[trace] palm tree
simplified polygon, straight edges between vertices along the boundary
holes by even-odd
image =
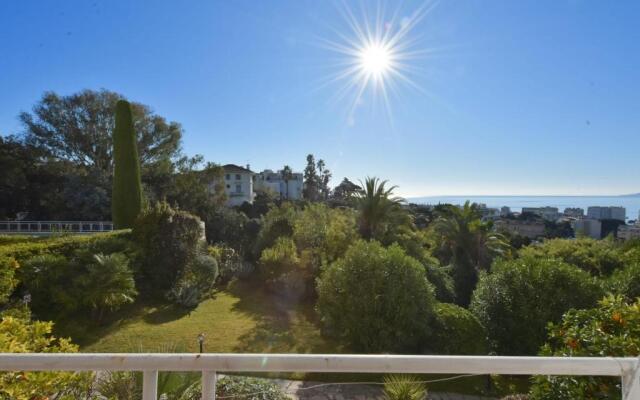
[[[401,209],[400,206],[404,200],[399,197],[394,197],[393,192],[398,186],[385,187],[389,183],[385,180],[382,181],[375,177],[367,177],[364,183],[360,182],[363,189],[356,193],[355,200],[360,213],[359,221],[361,235],[368,240],[377,237],[383,233],[385,223],[389,222]]]
[[[453,265],[453,274],[458,303],[464,306],[469,304],[471,294],[477,282],[479,270],[483,269],[488,270],[495,256],[505,256],[510,254],[510,246],[504,236],[491,230],[489,224],[482,222],[477,206],[467,201],[463,207],[450,206],[445,209],[434,223],[434,231],[438,234],[440,242],[440,257],[443,262]]]
[[[290,166],[286,165],[285,165],[281,172],[282,179],[285,181],[286,188],[286,192],[285,196],[288,201],[289,195],[289,181],[293,176],[292,170]]]
[[[83,288],[83,293],[86,293],[84,300],[96,314],[97,322],[101,322],[103,318],[105,311],[114,311],[126,304],[133,303],[137,294],[133,273],[129,267],[127,258],[122,253],[114,253],[109,255],[97,254],[92,257],[94,262],[86,265],[86,273],[76,279],[75,282],[77,286]]]

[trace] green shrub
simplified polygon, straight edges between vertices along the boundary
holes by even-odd
[[[65,256],[58,254],[43,253],[29,258],[23,262],[20,271],[20,279],[22,288],[31,295],[31,308],[40,319],[57,319],[62,316],[71,314],[79,310],[82,299],[76,297],[71,282],[78,277],[78,271],[74,270],[75,265],[71,264]]]
[[[136,221],[132,234],[134,242],[138,245],[139,249],[138,263],[140,268],[140,282],[145,284],[147,288],[163,293],[170,289],[185,273],[188,267],[199,253],[205,251],[203,247],[201,222],[198,218],[188,213],[173,209],[166,203],[158,203],[153,207],[145,210]]]
[[[279,237],[292,237],[294,222],[297,216],[297,211],[294,206],[289,203],[286,203],[281,206],[273,208],[262,217],[261,228],[257,236],[254,248],[255,260],[261,256],[263,250],[272,246]]]
[[[426,398],[427,394],[427,389],[425,383],[419,382],[419,378],[408,374],[401,374],[399,375],[389,375],[385,376],[383,381],[384,383],[384,398],[387,400],[422,400]]]
[[[225,284],[235,278],[243,279],[248,277],[255,269],[254,265],[243,260],[242,256],[233,248],[223,245],[217,245],[215,246],[209,246],[208,249],[210,255],[215,258],[218,264],[219,274],[219,281],[221,284]]]
[[[430,332],[429,322],[433,315],[434,297],[432,285],[426,280],[424,267],[416,260],[410,257],[396,244],[386,249],[377,242],[357,241],[346,251],[345,256],[326,268],[318,281],[318,300],[317,307],[325,329],[346,341],[353,350],[365,352],[416,351],[420,349]]]
[[[321,203],[307,205],[296,217],[293,226],[293,237],[298,249],[302,250],[307,249],[312,250],[320,254],[330,262],[334,261],[343,255],[353,241],[357,239],[356,215],[352,210],[332,209]]]
[[[258,400],[286,400],[290,398],[275,384],[267,380],[258,378],[233,376],[225,376],[217,381],[216,390],[216,397],[225,398],[232,398]],[[194,382],[192,386],[179,396],[178,400],[201,400],[201,382]]]
[[[13,257],[5,256],[0,256],[0,305],[1,305],[7,302],[15,287],[17,283],[17,279],[15,277],[16,270],[19,268],[19,264]]]
[[[611,293],[623,295],[628,300],[632,301],[640,297],[640,262],[634,262],[621,269],[616,270],[607,280],[605,284],[607,288]]]
[[[435,306],[435,320],[431,340],[429,341],[431,349],[438,354],[477,355],[487,354],[488,348],[485,329],[476,317],[468,310],[453,304],[444,303],[440,303]]]
[[[474,292],[470,309],[487,330],[489,340],[493,350],[503,355],[534,355],[544,342],[546,336],[545,329],[548,322],[558,322],[564,313],[571,308],[592,308],[603,293],[598,282],[585,271],[556,259],[527,257],[514,260],[494,262],[491,273],[483,273]]]
[[[79,310],[91,311],[96,321],[101,321],[105,313],[118,310],[122,305],[133,302],[137,293],[128,258],[123,253],[115,253],[107,255],[95,254],[89,249],[81,248],[69,259],[61,255],[44,254],[31,257],[23,263],[22,286],[32,297],[31,307],[39,317],[58,319],[72,314]]]
[[[218,274],[218,265],[215,258],[206,254],[197,254],[194,258],[176,284],[171,288],[167,294],[167,298],[177,304],[190,308],[197,306],[202,299],[211,292],[215,284]]]
[[[600,301],[597,308],[586,310],[572,310],[566,313],[559,323],[550,326],[548,343],[542,348],[540,355],[545,356],[574,357],[640,357],[640,300],[631,304],[627,303],[622,296],[610,296]],[[535,378],[531,391],[531,398],[542,400],[597,399],[621,399],[621,383],[619,377],[592,377],[560,376],[548,377],[540,376]]]
[[[53,372],[35,372],[14,371],[10,372],[0,372],[0,399],[37,399],[53,398],[63,400],[82,399],[89,392],[94,373]],[[49,322],[31,321],[27,319],[4,317],[0,320],[0,353],[75,353],[79,349],[66,339],[57,338],[51,335],[53,323]]]
[[[306,282],[311,278],[301,266],[300,259],[298,256],[296,246],[292,239],[287,237],[282,237],[277,239],[273,246],[264,250],[263,251],[259,261],[259,272],[268,289],[288,297],[300,297],[305,294]]]
[[[131,106],[126,100],[119,100],[116,105],[115,120],[115,128],[113,134],[113,159],[114,169],[113,174],[112,207],[112,217],[115,227],[119,229],[131,228],[142,209],[143,200],[140,167],[137,149],[137,138],[134,130]]]
[[[553,257],[575,266],[594,275],[608,275],[617,269],[621,268],[625,262],[625,257],[621,248],[613,240],[597,240],[586,238],[581,238],[577,239],[556,239],[546,240],[541,244],[526,247],[520,250],[521,257],[533,257],[544,258]]]
[[[96,253],[125,252],[130,240],[130,231],[126,230],[121,230],[108,233],[101,233],[89,235],[69,235],[55,236],[47,238],[33,238],[33,240],[14,243],[4,245],[0,245],[0,256],[9,256],[14,258],[20,263],[29,258],[34,256],[48,253],[61,255],[70,258],[77,249],[89,246],[95,246]]]

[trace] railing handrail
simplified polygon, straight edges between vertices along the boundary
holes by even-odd
[[[393,355],[283,354],[237,354],[215,353],[198,354],[188,353],[46,353],[0,353],[0,371],[95,371],[104,370],[127,371],[144,371],[143,399],[155,399],[157,395],[157,371],[203,371],[203,399],[214,399],[216,372],[312,372],[355,373],[471,374],[543,375],[616,376],[622,377],[623,389],[623,398],[627,400],[640,398],[640,363],[638,358],[628,357],[548,357]]]
[[[584,375],[621,376],[633,370],[639,359],[628,357],[617,358],[609,357],[533,357],[499,356],[363,355],[312,354],[240,354],[210,353],[201,354],[181,353],[0,353],[0,370],[28,370],[32,371],[53,370],[101,370],[106,369],[129,370],[196,371],[204,369],[231,372],[245,371],[258,372],[356,372],[379,373],[455,373],[527,375]]]
[[[57,224],[62,223],[69,224],[71,223],[76,224],[80,223],[107,224],[112,224],[112,221],[88,220],[3,220],[5,221],[0,221],[0,223],[8,224],[25,223],[30,223],[53,224]]]

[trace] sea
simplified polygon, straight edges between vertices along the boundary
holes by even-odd
[[[503,206],[509,206],[513,212],[520,212],[523,207],[541,207],[546,206],[557,207],[561,213],[565,208],[574,207],[583,208],[586,213],[589,206],[623,206],[626,210],[626,218],[633,220],[640,218],[640,196],[531,196],[470,196],[433,196],[409,198],[405,199],[410,203],[434,205],[441,204],[447,204],[462,205],[468,200],[473,203],[483,203],[492,208],[500,208]]]

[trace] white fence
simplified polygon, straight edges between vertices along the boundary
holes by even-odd
[[[89,233],[108,232],[113,230],[113,223],[109,221],[0,221],[0,234],[40,234],[63,233]]]
[[[558,375],[595,376],[616,376],[622,379],[623,400],[640,400],[640,364],[637,358],[602,358],[580,357],[571,358],[549,357],[444,356],[353,355],[263,354],[41,354],[26,354],[4,353],[0,355],[0,370],[25,371],[143,371],[143,400],[157,400],[157,387],[158,371],[202,371],[202,399],[215,400],[216,372],[303,372],[449,374]]]

